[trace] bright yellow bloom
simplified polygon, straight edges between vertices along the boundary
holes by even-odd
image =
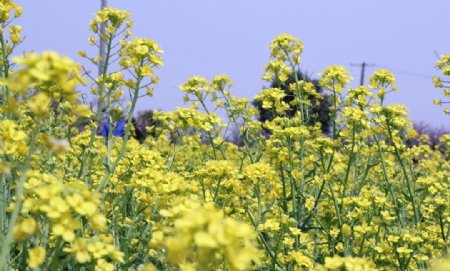
[[[19,240],[25,239],[27,236],[35,234],[38,228],[38,223],[31,217],[27,217],[29,218],[22,219],[19,223],[15,225],[13,233],[14,237],[14,239]]]
[[[157,270],[153,264],[147,264],[143,266],[141,270],[140,268],[140,271],[155,271]]]
[[[45,248],[40,246],[39,247],[35,247],[28,250],[28,266],[31,268],[36,268],[43,264],[45,260],[46,252]]]
[[[345,258],[337,256],[336,256],[332,258],[329,257],[325,258],[324,270],[331,271],[337,271],[341,270],[352,271],[377,271],[374,264],[368,260],[360,258],[345,257]]]
[[[209,84],[208,80],[202,77],[195,76],[197,77],[192,77],[187,80],[187,82],[179,86],[179,87],[183,92],[197,96],[199,99],[203,99],[203,92],[208,92],[209,90]]]
[[[39,92],[29,100],[27,104],[28,106],[35,115],[35,116],[39,117],[43,117],[47,115],[48,115],[50,108],[51,102],[52,102],[50,98],[47,94],[43,92]]]
[[[288,58],[296,64],[300,64],[300,56],[303,51],[303,43],[298,39],[288,34],[280,34],[273,40],[270,46],[271,52],[271,57],[279,60],[284,61]]]
[[[320,73],[319,72],[319,76],[323,78],[320,80],[320,84],[327,90],[331,91],[335,91],[337,93],[341,93],[344,87],[353,79],[350,75],[348,71],[342,66],[333,66],[325,68],[324,72]]]
[[[11,41],[13,44],[17,44],[20,40],[20,33],[22,29],[22,27],[18,25],[13,26],[9,27],[10,37]]]
[[[313,262],[309,257],[305,256],[302,252],[298,251],[295,251],[291,253],[291,257],[294,259],[297,266],[305,268],[312,268],[313,264]]]
[[[95,24],[105,23],[112,26],[117,29],[118,28],[130,17],[130,14],[126,11],[115,8],[110,7],[106,7],[97,12],[95,19],[91,22],[91,26]]]
[[[414,251],[406,247],[399,247],[395,250],[400,254],[409,254],[413,252]]]
[[[211,205],[201,206],[192,201],[191,206],[180,206],[179,210],[181,217],[175,221],[174,230],[174,235],[166,240],[166,245],[169,252],[168,261],[179,264],[184,264],[189,255],[193,255],[194,251],[200,266],[206,266],[215,261],[220,261],[220,259],[226,259],[229,270],[246,270],[250,265],[252,261],[258,261],[258,251],[253,243],[255,235],[251,227],[243,223],[234,220],[230,218],[224,217],[223,213],[216,210]],[[223,256],[216,259],[210,257],[216,253]],[[198,248],[193,250],[192,245]]]
[[[106,261],[106,260],[103,259],[99,259],[95,267],[95,271],[112,271],[116,268],[114,268],[114,264]]]
[[[86,241],[86,240],[79,238],[72,242],[71,246],[63,249],[66,252],[73,253],[75,256],[76,260],[80,263],[85,263],[91,260],[91,257],[88,251],[88,247]]]
[[[11,20],[11,15],[13,12],[13,17],[20,17],[23,11],[22,7],[21,7],[12,1],[10,0],[5,0],[0,2],[0,22],[3,23],[7,22],[7,21]]]
[[[18,64],[22,66],[22,68],[18,70],[8,82],[8,86],[13,90],[23,94],[28,89],[36,87],[42,87],[43,91],[46,91],[49,95],[57,100],[64,98],[71,102],[74,102],[78,95],[76,95],[75,90],[76,86],[84,81],[80,74],[80,66],[67,57],[62,57],[54,52],[43,52],[42,54],[38,54],[33,52],[34,53],[29,53],[19,58],[15,58],[14,61]]]
[[[18,125],[13,121],[6,119],[0,122],[0,152],[5,154],[16,155],[20,156],[26,153],[27,147],[26,143],[27,137],[26,133],[24,131],[20,130]]]

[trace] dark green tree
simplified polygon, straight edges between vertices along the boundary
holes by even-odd
[[[161,127],[162,124],[157,120],[155,120],[154,115],[154,110],[144,110],[146,111],[139,112],[139,113],[136,119],[133,119],[133,123],[135,128],[136,134],[136,139],[142,143],[142,142],[146,140],[144,139],[149,136],[154,137],[157,135],[155,129],[157,127]]]
[[[321,94],[322,98],[320,99],[312,95],[308,95],[308,98],[311,103],[311,106],[309,110],[309,115],[308,124],[313,125],[318,122],[320,122],[322,131],[324,134],[328,134],[330,130],[330,108],[331,104],[328,98],[328,95],[323,95],[323,89],[319,84],[319,80],[313,79],[305,73],[301,71],[297,71],[297,79],[312,83],[317,93]],[[277,79],[273,79],[269,86],[272,88],[278,88],[283,90],[287,95],[282,99],[285,103],[289,104],[293,101],[295,97],[293,92],[289,91],[289,85],[295,83],[296,79],[293,72],[284,83]],[[277,115],[273,110],[269,110],[262,107],[262,103],[258,100],[254,99],[252,103],[259,111],[259,121],[263,122],[273,120]],[[285,113],[286,116],[292,118],[297,112],[297,107],[291,106]]]

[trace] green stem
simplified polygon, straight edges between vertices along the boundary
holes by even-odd
[[[10,65],[9,62],[9,58],[8,60],[9,55],[7,51],[3,33],[0,36],[0,42],[2,49],[2,64],[1,62],[2,70],[1,68],[2,74],[2,78],[6,79],[7,77],[8,79]],[[3,86],[2,87],[3,91],[2,104],[5,105],[7,104],[9,96],[9,89],[7,85]]]
[[[173,143],[173,147],[171,159],[169,162],[169,165],[167,167],[167,171],[171,171],[171,170],[173,166],[175,161],[176,155],[178,153],[178,149],[179,143],[181,140],[175,140],[177,141]],[[180,138],[182,138],[181,136]]]
[[[416,202],[415,197],[410,178],[407,171],[406,166],[400,154],[400,152],[396,144],[393,139],[392,131],[388,120],[387,125],[389,137],[391,141],[394,148],[395,153],[396,157],[402,168],[403,173],[406,181],[407,183],[407,187],[410,199],[411,199],[411,203],[413,206],[414,217],[415,223],[416,224],[420,222],[420,215]]]
[[[283,52],[284,52],[289,63],[293,71],[294,80],[296,85],[296,93],[299,99],[300,100],[298,105],[297,106],[301,114],[301,120],[303,125],[307,124],[309,120],[308,112],[307,108],[303,105],[302,100],[303,102],[303,94],[300,87],[299,82],[299,80],[297,74],[297,67],[293,62],[289,55],[288,50],[287,52],[286,48],[282,47]]]
[[[14,227],[17,221],[20,211],[22,207],[24,190],[24,184],[27,179],[27,173],[30,167],[32,156],[34,154],[36,147],[36,136],[38,132],[39,124],[34,129],[31,134],[28,152],[23,165],[22,168],[18,183],[17,184],[15,194],[15,201],[14,208],[9,221],[8,231],[3,241],[1,246],[0,257],[0,271],[6,270],[8,260],[10,251],[10,245],[12,241]]]
[[[445,235],[444,223],[443,219],[442,214],[439,214],[439,223],[441,234],[444,244],[444,256],[447,256],[448,252],[448,241],[446,233]]]
[[[245,210],[251,222],[258,234],[259,239],[262,241],[263,245],[269,256],[271,258],[275,264],[281,268],[283,267],[281,263],[278,261],[277,256],[272,250],[270,246],[270,245],[262,234],[258,231],[257,226],[258,226],[255,221],[252,215],[246,206]]]
[[[333,204],[336,212],[336,215],[338,219],[339,224],[339,228],[342,228],[343,223],[342,223],[340,211],[337,201],[337,200],[332,187],[330,182],[328,182],[329,190],[330,188],[330,193],[332,197]]]
[[[0,203],[0,244],[4,243],[3,242],[4,236],[4,232],[5,232],[7,228],[7,224],[6,213],[7,204],[9,201],[9,192],[10,187],[5,175],[1,175],[1,183],[2,185],[0,193],[1,194]]]
[[[95,115],[96,126],[94,125],[91,129],[91,133],[88,145],[82,154],[82,158],[80,164],[79,178],[81,179],[89,172],[90,166],[86,166],[87,159],[92,155],[89,152],[92,148],[95,141],[96,134],[98,125],[100,124],[102,116],[102,109],[104,105],[105,99],[105,86],[107,77],[107,73],[109,65],[110,56],[112,48],[112,44],[114,35],[112,33],[108,40],[106,56],[105,62],[104,60],[103,64],[103,68],[101,80],[99,83],[98,102],[96,116]]]
[[[297,222],[297,228],[299,224],[300,226],[300,222],[302,211],[300,208],[303,206],[297,206],[297,186],[295,182],[295,178],[292,177],[292,174],[289,174],[290,178],[291,193],[292,201],[293,215]],[[289,136],[288,140],[288,149],[289,165],[290,169],[289,172],[293,172],[294,168],[292,155],[292,151],[294,147],[292,145],[292,140]],[[295,240],[294,245],[295,250],[299,250],[300,246],[300,243],[299,236],[295,236]],[[303,161],[303,155],[302,154],[299,161]],[[285,214],[289,216],[289,212],[285,212],[287,213]],[[300,196],[303,196],[302,192]],[[303,154],[303,151],[300,153]]]
[[[389,192],[395,205],[395,210],[397,217],[398,220],[402,228],[406,227],[405,226],[400,214],[398,201],[390,183],[389,180],[387,173],[387,168],[384,156],[384,152],[382,151],[379,139],[375,136],[375,141],[376,141],[382,164],[383,176],[386,183],[387,183]]]
[[[59,255],[64,244],[64,242],[62,242],[61,238],[58,238],[58,239],[52,254],[49,258],[50,260],[48,264],[45,268],[44,271],[51,270],[55,270],[58,263]]]
[[[223,89],[222,89],[220,90],[219,90],[222,94],[225,101],[225,107],[228,114],[228,117],[232,119],[232,121],[234,124],[236,129],[239,131],[240,137],[244,144],[245,154],[246,152],[249,157],[252,164],[253,162],[254,164],[255,160],[251,152],[250,151],[249,145],[246,138],[243,133],[241,133],[239,128],[237,120],[235,116],[230,110],[230,104],[231,106],[229,99],[228,99],[226,94],[225,94]],[[241,167],[244,161],[244,159],[242,159],[241,163]]]
[[[317,196],[315,200],[314,205],[310,213],[306,218],[303,223],[301,227],[301,229],[304,229],[314,214],[317,209],[319,203],[321,198],[321,196],[324,190],[325,185],[327,181],[325,180],[323,180]],[[331,165],[332,165],[334,158],[335,152],[333,149],[333,153],[330,156],[328,162],[328,164],[324,173],[324,175],[329,173],[331,169]]]
[[[139,96],[140,84],[143,78],[142,74],[137,74],[137,80],[134,90],[133,88],[134,94],[132,102],[127,118],[127,125],[125,131],[125,133],[120,151],[119,151],[118,155],[111,165],[109,166],[107,171],[98,187],[97,186],[96,193],[103,191],[106,186],[110,178],[113,174],[119,163],[122,159],[125,153],[127,143],[130,137],[130,129],[132,122],[133,113],[135,109]],[[103,193],[102,199],[104,199],[105,193]]]
[[[216,147],[215,142],[214,144],[213,137],[211,131],[207,131],[207,137],[210,143],[213,150],[214,159],[217,160]],[[197,94],[197,98],[198,100],[201,104],[206,113],[207,114],[209,115],[210,113],[206,105],[205,104],[203,99]],[[226,159],[226,156],[223,150],[221,149],[220,149],[223,159]]]
[[[337,116],[337,109],[338,111],[337,104],[337,95],[333,84],[333,91],[332,89],[333,95],[333,102],[334,106],[332,109],[332,115],[331,117],[333,121],[333,138],[334,140],[337,139],[338,134],[337,129],[337,120],[336,122]]]
[[[343,206],[348,183],[348,181],[350,174],[350,170],[355,156],[354,152],[355,144],[356,129],[353,123],[352,136],[352,143],[351,150],[349,155],[348,162],[344,178],[343,190],[341,196],[341,200],[340,207],[342,210]]]

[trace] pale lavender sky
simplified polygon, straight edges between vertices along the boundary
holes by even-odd
[[[448,128],[450,121],[449,116],[445,116],[439,107],[432,105],[432,99],[441,97],[441,92],[433,87],[430,76],[439,74],[434,68],[437,59],[435,52],[441,54],[450,53],[450,0],[444,0],[300,0],[113,0],[108,0],[109,5],[130,11],[135,25],[133,31],[136,36],[154,38],[165,51],[163,58],[166,64],[158,73],[162,80],[155,90],[155,97],[141,100],[137,110],[153,109],[172,110],[182,105],[182,93],[177,87],[191,76],[200,75],[210,79],[216,74],[227,73],[235,83],[233,90],[234,96],[253,98],[265,84],[261,79],[263,66],[269,61],[268,45],[279,32],[292,34],[304,42],[305,49],[302,60],[302,69],[314,75],[331,65],[342,65],[348,68],[355,79],[352,85],[358,85],[361,69],[349,65],[363,61],[377,65],[366,70],[366,79],[376,68],[391,68],[396,75],[400,92],[387,97],[387,103],[405,103],[409,108],[411,118],[416,121],[423,121],[438,126],[444,125]],[[89,46],[87,39],[90,34],[88,24],[100,4],[100,0],[79,0],[67,1],[57,0],[16,1],[24,7],[24,16],[17,22],[23,26],[26,39],[20,50],[33,51],[54,50],[79,62],[83,62],[76,52],[83,50],[94,53],[94,48]],[[94,71],[95,67],[86,67]]]

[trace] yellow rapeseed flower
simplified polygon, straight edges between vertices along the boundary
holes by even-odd
[[[341,93],[344,87],[353,79],[350,75],[348,71],[342,66],[339,66],[335,65],[337,66],[333,66],[325,68],[324,72],[318,74],[321,77],[320,84],[322,86],[327,90],[331,91],[335,91],[337,93]]]
[[[31,268],[36,268],[43,264],[45,260],[46,255],[46,251],[44,247],[38,246],[39,247],[35,247],[28,250],[28,266]]]

